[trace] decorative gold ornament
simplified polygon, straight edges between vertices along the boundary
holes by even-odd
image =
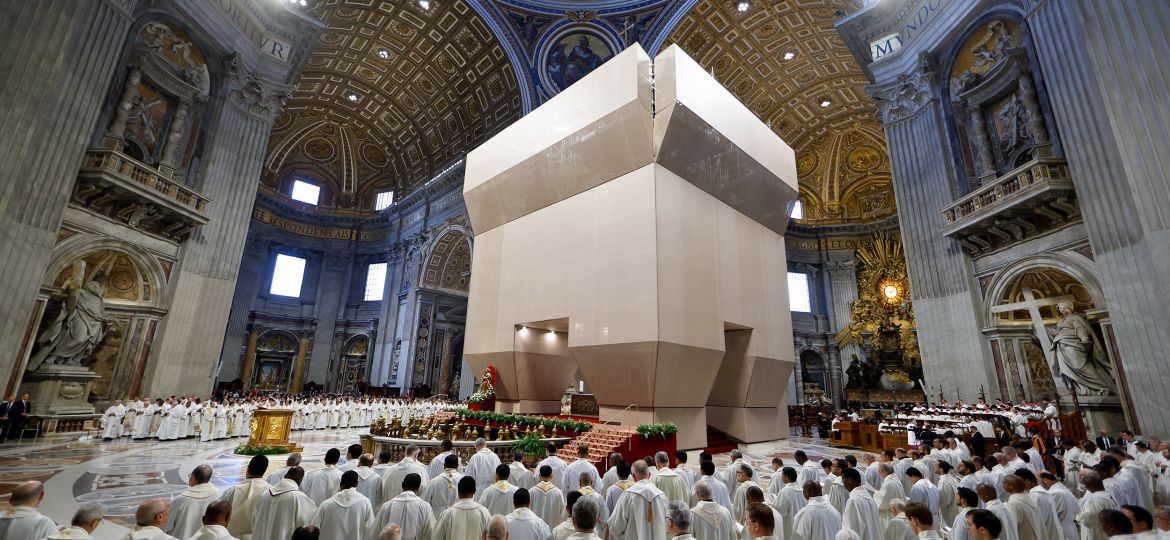
[[[916,326],[909,290],[906,266],[900,239],[895,233],[879,232],[857,249],[857,257],[862,262],[858,280],[859,299],[852,303],[850,324],[836,335],[836,340],[839,346],[863,344],[862,333],[876,333],[881,323],[888,320],[900,326],[900,345],[905,359],[909,364],[920,359],[916,337],[913,331]]]

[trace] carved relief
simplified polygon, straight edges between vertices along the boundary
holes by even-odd
[[[935,97],[935,75],[928,60],[923,56],[916,68],[907,73],[898,76],[894,85],[886,88],[871,88],[869,94],[876,102],[879,115],[884,123],[892,123],[901,121],[912,117],[924,109]]]

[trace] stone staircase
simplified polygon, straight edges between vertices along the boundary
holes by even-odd
[[[570,463],[578,459],[577,452],[580,445],[585,444],[589,449],[588,460],[604,472],[603,468],[607,457],[616,450],[620,452],[637,432],[631,427],[615,425],[597,424],[591,430],[573,439],[558,450],[557,455],[566,462]]]

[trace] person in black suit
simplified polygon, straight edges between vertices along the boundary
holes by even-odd
[[[15,395],[10,395],[6,401],[0,404],[0,444],[4,443],[8,435],[9,421],[9,412],[15,404]]]
[[[1119,440],[1115,437],[1109,436],[1107,430],[1100,430],[1099,433],[1101,435],[1094,440],[1098,448],[1104,451],[1119,444]]]
[[[8,408],[8,438],[13,439],[18,437],[23,429],[25,421],[31,412],[31,403],[29,400],[29,394],[26,393],[21,396],[21,399],[12,403]]]

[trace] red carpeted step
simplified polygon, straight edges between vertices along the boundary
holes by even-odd
[[[726,453],[738,447],[737,443],[732,440],[724,433],[709,426],[707,428],[707,442],[704,451],[714,454]]]

